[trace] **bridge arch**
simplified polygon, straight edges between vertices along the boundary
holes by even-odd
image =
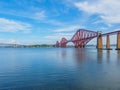
[[[62,47],[66,47],[66,44],[69,42],[73,42],[76,48],[81,47],[79,48],[84,48],[88,42],[92,40],[93,38],[97,37],[97,47],[98,49],[102,49],[103,47],[103,42],[102,37],[107,36],[106,41],[106,48],[107,50],[111,50],[110,45],[110,35],[115,35],[116,33],[117,37],[117,45],[115,46],[117,46],[116,50],[120,50],[120,30],[107,33],[103,34],[100,32],[91,31],[91,30],[80,29],[78,30],[77,31],[70,40],[65,39],[67,38],[62,38],[60,42],[57,41],[56,44],[57,47],[58,45]]]
[[[89,41],[96,37],[97,37],[97,32],[92,31],[83,29],[79,29],[73,36],[71,40],[74,44],[76,48],[80,48],[78,47],[83,48],[84,48]]]
[[[84,48],[89,41],[96,37],[97,37],[97,32],[92,31],[83,29],[81,29],[77,30],[77,31],[73,36],[71,39],[72,40],[67,40],[64,36],[59,43],[60,46],[62,47],[66,47],[67,43],[72,42],[76,48],[81,47],[79,48]],[[58,41],[56,44],[57,46]]]
[[[68,42],[68,40],[64,37],[63,37],[60,42],[60,46],[62,47],[66,47],[66,46]]]

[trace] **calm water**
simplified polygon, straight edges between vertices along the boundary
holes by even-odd
[[[0,51],[0,90],[116,90],[120,89],[120,52],[119,52],[115,50],[108,51],[104,50],[102,51],[98,51],[94,48],[85,49],[65,48],[1,48]]]

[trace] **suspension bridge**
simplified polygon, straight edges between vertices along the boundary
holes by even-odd
[[[90,31],[92,30],[79,29],[73,36],[70,40],[68,40],[64,37],[60,40],[62,41],[57,41],[55,46],[58,47],[66,47],[67,45],[67,43],[72,42],[76,48],[85,48],[85,47],[89,41],[90,41],[95,38],[97,38],[97,49],[103,49],[103,38],[101,37],[106,37],[106,49],[109,49],[107,50],[111,49],[110,46],[110,35],[115,35],[116,33],[117,37],[117,41],[116,48],[118,50],[120,50],[120,30],[106,33],[102,34],[101,32]]]

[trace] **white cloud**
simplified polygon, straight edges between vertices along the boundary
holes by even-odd
[[[78,25],[75,25],[71,26],[66,26],[66,27],[55,30],[53,31],[55,32],[59,32],[57,33],[64,32],[77,31],[77,29],[84,28],[83,26]]]
[[[83,28],[83,26],[78,25],[74,25],[72,26],[68,26],[54,30],[55,34],[47,36],[46,36],[43,38],[51,40],[55,42],[58,40],[60,41],[62,37],[63,38],[64,37],[68,40],[70,40],[75,33],[78,29]],[[73,31],[75,32],[72,32]]]
[[[109,24],[111,23],[112,24],[120,23],[120,9],[119,11],[120,5],[120,0],[100,0],[96,1],[92,2],[94,1],[90,2],[90,1],[79,2],[75,2],[74,5],[81,11],[83,11],[91,15],[95,14],[99,14],[100,17],[104,23]]]
[[[17,40],[11,38],[7,39],[9,38],[5,39],[7,38],[1,38],[0,41],[0,43],[7,44],[19,44],[21,43]]]
[[[31,15],[31,18],[35,19],[39,19],[37,20],[42,19],[46,17],[45,12],[46,11],[39,11],[41,12],[36,12],[35,15],[34,13],[32,17]]]
[[[22,31],[26,32],[30,31],[32,26],[30,24],[22,22],[12,20],[3,18],[0,18],[0,31],[3,32],[11,32]]]
[[[60,41],[62,37],[63,38],[64,37],[68,40],[70,40],[74,34],[75,33],[56,33],[56,34],[48,36],[43,37],[46,39],[50,39],[54,41],[54,42],[58,40]]]
[[[114,31],[120,31],[120,28],[115,28]]]
[[[47,23],[58,26],[63,26],[67,23],[56,21],[58,20],[46,20],[43,22]]]
[[[8,39],[6,43],[11,44],[20,44],[20,42],[14,39],[10,39],[9,41]]]

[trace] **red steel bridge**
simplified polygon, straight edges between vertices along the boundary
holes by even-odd
[[[66,47],[67,43],[72,42],[73,42],[76,48],[84,48],[88,42],[95,38],[97,38],[97,47],[98,49],[102,49],[103,47],[102,37],[106,37],[105,36],[107,37],[106,42],[106,49],[110,49],[110,40],[109,36],[112,35],[117,34],[117,47],[118,51],[120,48],[120,30],[112,32],[102,34],[101,32],[97,32],[89,30],[81,29],[79,29],[73,36],[70,40],[67,40],[67,39],[63,37],[60,42],[58,40],[56,43],[56,47]]]

